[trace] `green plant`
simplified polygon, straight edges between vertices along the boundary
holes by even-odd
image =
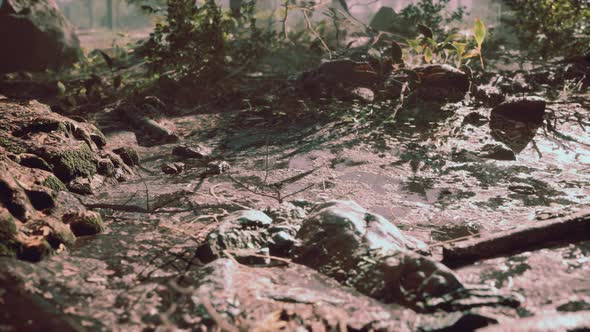
[[[520,48],[529,59],[536,60],[540,58],[545,59],[556,56],[579,54],[588,50],[587,48],[590,43],[590,3],[586,0],[503,0],[510,10],[504,16],[505,23],[512,28],[518,39]]]
[[[411,26],[417,26],[422,25],[430,28],[434,34],[440,36],[444,35],[450,31],[449,27],[455,22],[459,22],[463,19],[465,12],[465,7],[461,7],[447,15],[445,15],[445,10],[451,0],[420,0],[417,4],[412,4],[406,7],[400,12],[400,16]]]
[[[242,14],[241,18],[235,18],[225,12],[212,0],[207,0],[199,6],[193,0],[168,0],[166,12],[163,21],[157,24],[147,43],[142,49],[142,53],[146,55],[148,66],[153,73],[167,73],[170,77],[181,80],[185,79],[205,85],[217,83],[238,68],[243,71],[254,65],[254,60],[260,58],[269,47],[271,36],[257,27],[254,13],[255,1],[248,1],[243,3]]]
[[[436,42],[436,37],[431,29],[423,25],[418,26],[422,34],[418,38],[406,40],[410,51],[417,55],[421,56],[426,63],[434,63],[432,62],[445,63],[454,62],[457,68],[462,67],[464,61],[478,56],[482,69],[484,66],[482,51],[483,44],[486,38],[487,30],[483,22],[477,17],[471,36],[464,36],[454,33],[447,34],[440,42]]]

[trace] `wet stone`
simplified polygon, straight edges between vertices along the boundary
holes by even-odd
[[[230,164],[224,161],[214,161],[207,164],[207,173],[210,175],[219,175],[224,173],[230,170],[231,168]]]

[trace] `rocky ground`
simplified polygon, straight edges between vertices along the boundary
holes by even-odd
[[[548,85],[555,76],[487,75],[466,99],[456,98],[457,91],[446,91],[429,68],[392,125],[372,115],[395,111],[353,101],[350,114],[337,120],[305,111],[307,104],[279,111],[271,96],[262,108],[239,110],[201,109],[197,112],[168,112],[166,116],[156,116],[152,109],[168,107],[152,99],[135,106],[153,112],[130,113],[130,107],[109,108],[78,118],[65,118],[39,103],[5,98],[0,101],[1,252],[3,256],[0,271],[0,331],[80,331],[249,330],[470,331],[488,326],[486,331],[562,331],[571,327],[588,329],[590,304],[590,244],[566,233],[558,243],[546,243],[504,254],[505,247],[490,248],[485,260],[466,263],[450,261],[445,254],[466,241],[476,241],[504,231],[535,226],[583,209],[589,202],[590,137],[587,131],[590,96],[585,90],[558,95]],[[303,84],[320,90],[331,78],[319,69],[323,80]],[[437,99],[450,92],[454,101],[441,106]]]

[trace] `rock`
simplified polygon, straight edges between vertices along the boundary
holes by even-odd
[[[265,211],[273,220],[273,224],[278,224],[295,225],[300,226],[302,221],[306,218],[307,214],[304,208],[296,206],[290,202],[285,202],[276,207],[268,207]]]
[[[110,158],[102,158],[97,161],[97,170],[98,174],[109,177],[114,175],[115,173],[115,166],[113,162]]]
[[[317,98],[325,95],[329,97],[339,95],[347,95],[342,93],[342,88],[372,87],[379,82],[379,76],[369,63],[365,62],[358,62],[344,58],[324,62],[314,70],[303,73],[298,79],[297,84],[302,93],[312,97]]]
[[[272,222],[272,219],[262,212],[254,210],[242,210],[231,214],[223,218],[221,223],[217,229],[208,234],[205,241],[197,250],[197,257],[204,262],[209,262],[223,256],[223,250],[261,249],[267,248],[269,244],[270,236],[267,229]]]
[[[417,73],[418,85],[414,92],[408,98],[412,101],[443,102],[457,102],[463,100],[469,90],[470,84],[470,79],[466,73],[449,65],[432,64],[414,68],[412,70]]]
[[[478,127],[483,125],[489,121],[489,119],[483,115],[477,112],[471,112],[465,116],[463,120],[463,125],[467,124],[472,125]]]
[[[114,149],[113,152],[117,154],[123,161],[126,165],[131,166],[137,166],[140,164],[140,160],[139,155],[136,150],[130,147],[122,147],[120,148]]]
[[[269,245],[271,254],[275,256],[287,256],[296,243],[296,240],[294,236],[285,231],[282,230],[271,234],[271,242]]]
[[[209,158],[212,152],[210,148],[200,144],[197,144],[192,146],[182,145],[177,146],[173,148],[172,154],[176,156],[188,158],[200,159],[204,159]]]
[[[63,223],[69,224],[71,231],[77,236],[83,236],[94,235],[100,233],[104,230],[104,224],[101,217],[98,213],[91,211],[79,211],[68,213],[63,215]]]
[[[499,160],[511,161],[516,160],[516,156],[514,152],[506,145],[499,142],[490,143],[483,146],[478,154],[479,157],[483,158]]]
[[[185,168],[185,164],[183,163],[177,162],[175,163],[166,163],[161,166],[161,170],[166,174],[174,175],[177,174],[181,173]]]
[[[204,312],[203,320],[212,322],[206,308],[210,305],[224,321],[234,326],[240,326],[240,330],[255,330],[259,327],[268,330],[305,331],[335,331],[339,330],[362,331],[410,331],[401,318],[402,313],[381,304],[348,288],[342,287],[330,279],[308,268],[295,264],[290,264],[285,267],[274,267],[254,269],[239,265],[228,259],[219,259],[200,269],[195,277],[196,287],[191,290],[191,298],[196,312]],[[236,322],[237,312],[241,323]],[[208,331],[212,326],[201,328]]]
[[[355,88],[354,88],[349,91],[350,97],[353,100],[358,100],[365,103],[370,103],[374,101],[375,97],[375,93],[371,89],[362,87],[357,87]]]
[[[420,332],[457,332],[474,331],[479,328],[480,328],[499,323],[496,319],[475,313],[471,312],[457,312],[453,313],[449,313],[445,314],[444,318],[429,326],[420,326]]]
[[[19,163],[23,166],[31,168],[35,168],[40,169],[51,172],[52,168],[45,160],[38,156],[33,154],[23,154],[19,155]]]
[[[296,237],[302,242],[301,247],[297,248],[295,254],[297,260],[313,268],[318,268],[327,263],[338,261],[344,264],[350,259],[355,260],[355,254],[364,252],[368,250],[398,251],[405,250],[418,250],[427,248],[424,243],[416,239],[404,236],[397,227],[381,216],[369,212],[353,201],[330,201],[316,206],[304,221]]]
[[[52,217],[44,217],[43,220],[39,219],[30,221],[26,224],[25,234],[29,236],[43,236],[49,244],[55,249],[58,249],[61,244],[68,246],[74,244],[76,238],[74,234],[67,225]]]
[[[572,300],[560,305],[556,308],[557,311],[564,312],[572,312],[585,311],[589,311],[590,309],[590,303],[587,302],[583,300]]]
[[[219,175],[224,173],[230,170],[231,168],[230,164],[224,161],[215,161],[208,163],[207,168],[208,168],[207,173],[210,175]]]
[[[42,71],[46,69],[58,69],[74,63],[82,56],[79,41],[75,33],[75,28],[64,18],[54,0],[4,0],[0,5],[0,40],[11,47],[3,50],[0,60],[0,73],[23,71]]]
[[[67,188],[71,191],[78,194],[85,195],[91,195],[95,193],[97,189],[101,187],[105,183],[105,178],[101,175],[96,174],[96,175],[89,177],[90,178],[79,177],[73,180],[68,183]]]
[[[504,93],[498,87],[491,85],[482,85],[476,87],[473,95],[474,95],[475,99],[482,102],[486,105],[493,107],[495,107],[504,101],[505,99]]]
[[[545,314],[541,316],[536,316],[513,320],[506,321],[500,324],[476,330],[479,332],[545,332],[578,331],[586,331],[590,330],[590,311],[581,311],[576,313],[560,314]]]
[[[532,195],[536,193],[536,189],[532,186],[527,184],[519,184],[515,185],[512,185],[508,186],[508,190],[509,190],[518,194],[527,195]]]
[[[42,147],[36,152],[53,166],[54,174],[62,181],[67,182],[81,176],[91,176],[95,174],[97,170],[96,165],[96,159],[91,149],[84,143],[77,142],[65,149],[62,147]]]
[[[492,117],[499,116],[518,121],[525,122],[530,122],[537,123],[542,122],[545,112],[546,102],[543,98],[532,96],[527,97],[513,98],[502,103],[492,110]]]
[[[51,254],[53,250],[51,246],[45,239],[41,237],[37,237],[29,240],[23,244],[19,253],[18,254],[18,258],[26,261],[33,262],[38,262],[42,260]]]
[[[420,311],[430,311],[441,309],[450,311],[461,310],[473,306],[501,304],[506,305],[515,305],[514,299],[496,295],[492,292],[482,293],[465,288],[454,273],[447,267],[429,258],[419,255],[416,251],[425,250],[425,244],[420,241],[404,235],[392,224],[381,216],[369,212],[352,201],[331,201],[316,206],[304,221],[297,235],[297,240],[301,242],[293,250],[293,261],[311,267],[364,294],[386,303],[398,303]],[[445,298],[437,303],[432,299]]]

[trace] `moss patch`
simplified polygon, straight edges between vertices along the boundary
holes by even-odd
[[[81,144],[79,149],[62,151],[52,155],[49,159],[54,168],[54,173],[62,182],[67,182],[79,176],[87,177],[96,174],[97,168],[92,152],[87,144]]]
[[[56,177],[52,175],[50,175],[43,181],[42,185],[51,189],[55,191],[65,191],[67,190],[65,184],[60,180]]]

